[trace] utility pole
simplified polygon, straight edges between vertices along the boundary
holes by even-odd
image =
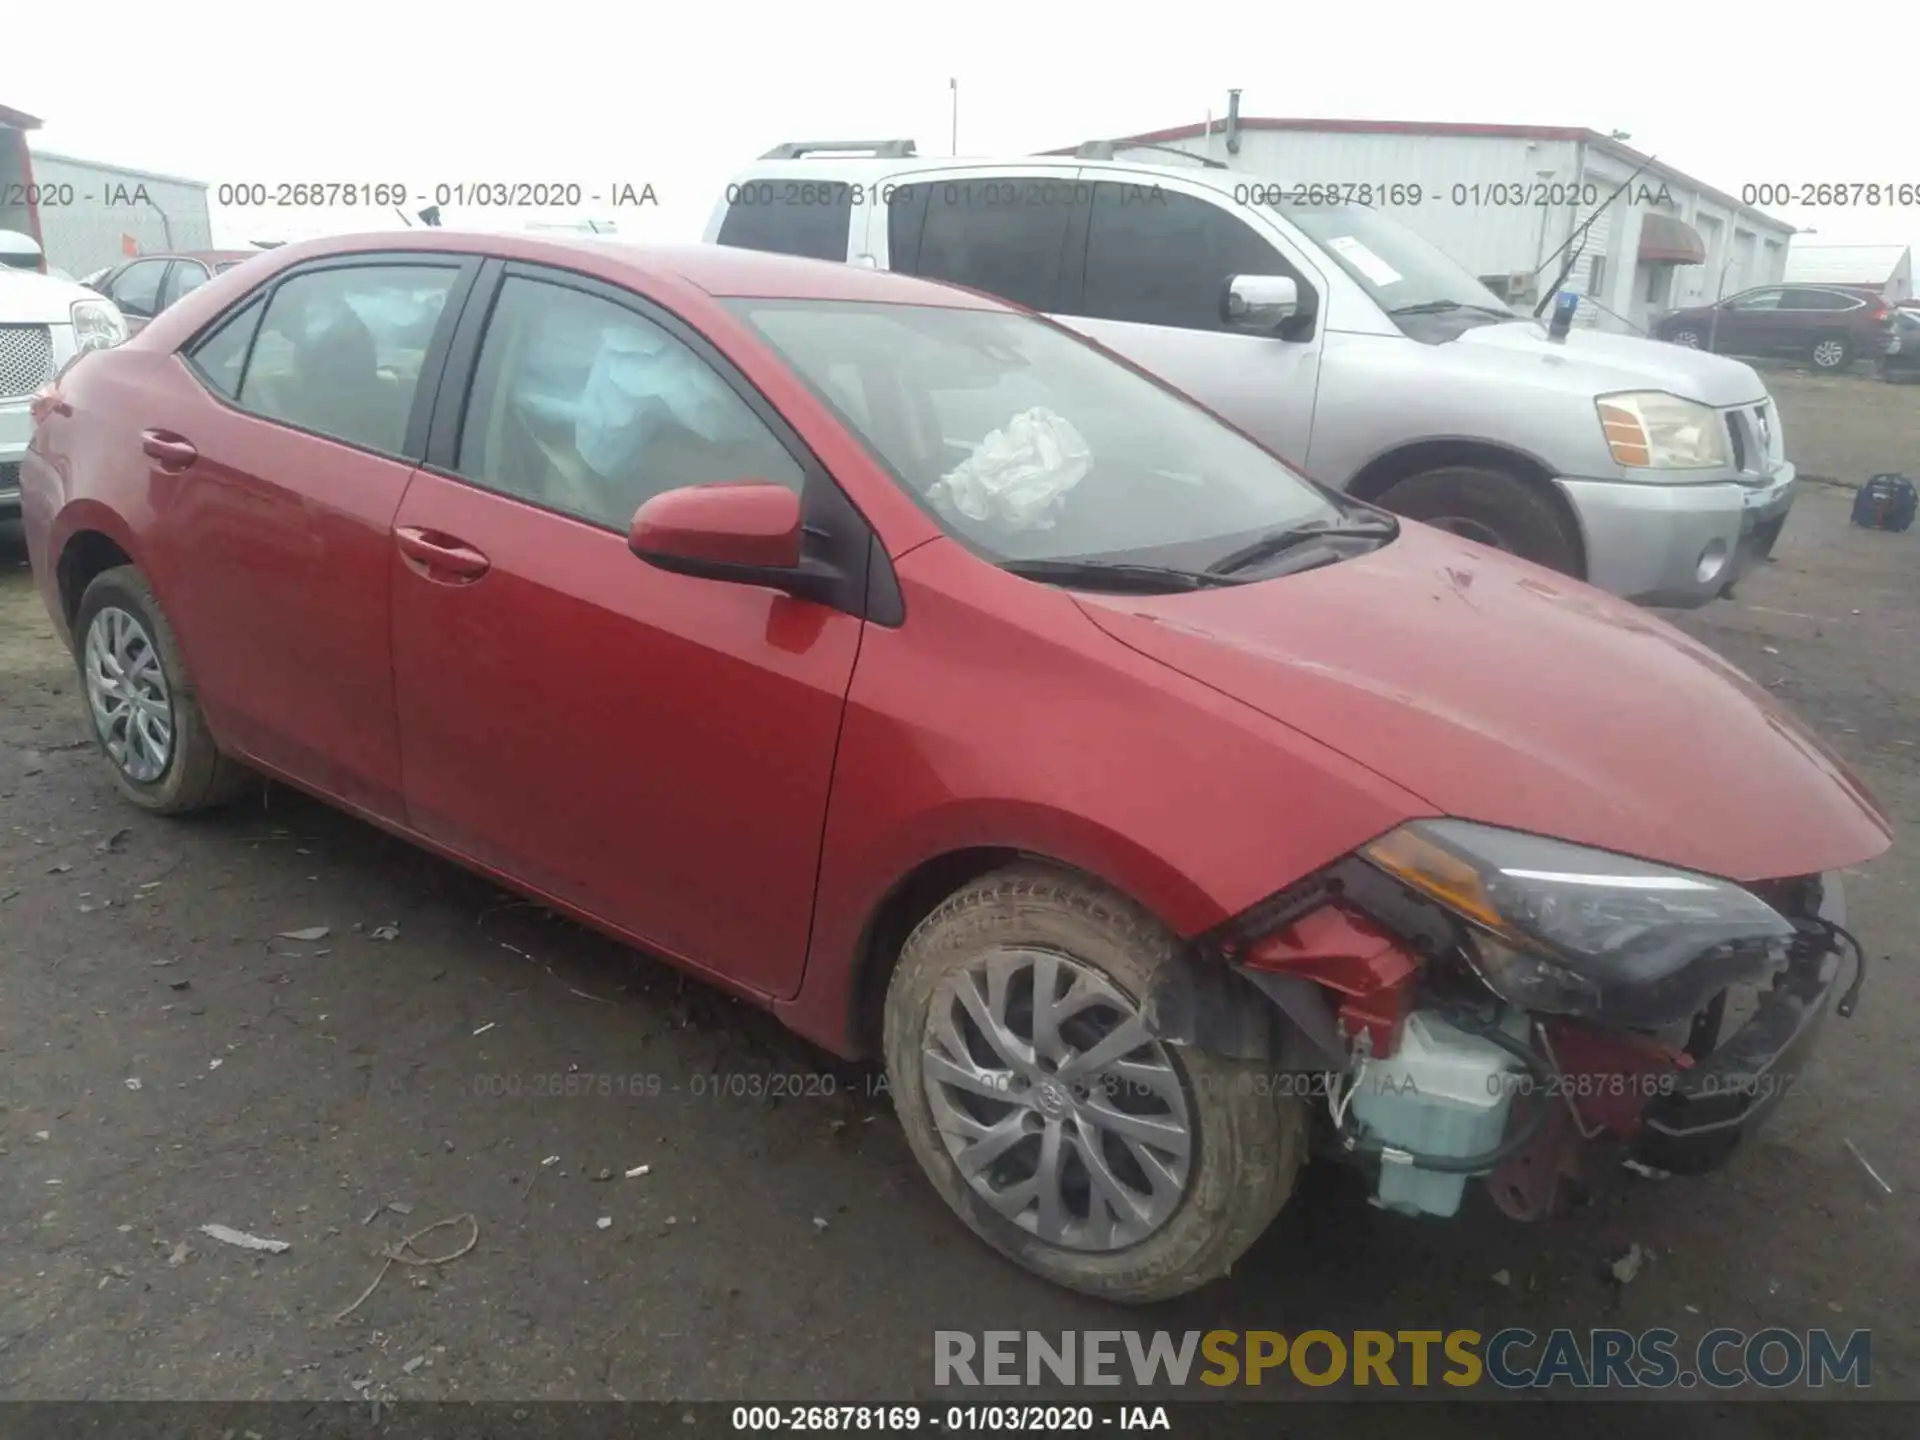
[[[951,95],[951,154],[957,158],[958,93],[957,88],[957,78],[950,78],[949,84]]]

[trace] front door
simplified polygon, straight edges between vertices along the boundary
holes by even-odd
[[[1731,298],[1718,309],[1711,348],[1720,353],[1754,355],[1769,353],[1780,346],[1783,330],[1789,322],[1780,312],[1782,291],[1776,287],[1749,291]]]
[[[664,573],[633,557],[626,542],[633,513],[651,495],[692,483],[754,477],[799,489],[833,482],[804,463],[785,427],[697,336],[623,291],[529,266],[507,266],[478,347],[462,417],[449,388],[428,455],[394,522],[394,654],[408,817],[421,833],[665,951],[766,994],[792,994],[803,966],[835,747],[863,621],[771,590]]]
[[[180,365],[160,370],[138,409],[144,433],[130,440],[144,447],[156,499],[154,581],[177,626],[205,706],[218,733],[247,757],[371,813],[398,819],[400,774],[390,654],[390,527],[425,437],[424,374],[434,373],[433,341],[444,347],[443,311],[465,272],[458,260],[414,254],[402,259],[319,263],[292,271],[201,339]]]

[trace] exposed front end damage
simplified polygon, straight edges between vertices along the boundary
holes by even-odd
[[[1527,837],[1446,822],[1408,827],[1261,903],[1192,943],[1186,979],[1153,998],[1162,1036],[1265,1061],[1279,1093],[1313,1097],[1324,1154],[1371,1169],[1375,1204],[1410,1214],[1454,1215],[1475,1178],[1509,1217],[1530,1221],[1553,1213],[1575,1181],[1623,1163],[1645,1175],[1697,1174],[1722,1166],[1793,1088],[1830,1010],[1850,1016],[1864,980],[1864,955],[1847,929],[1838,877],[1810,876],[1744,886]]]

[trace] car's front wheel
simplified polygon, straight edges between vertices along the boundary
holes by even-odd
[[[219,751],[205,722],[170,625],[144,577],[131,565],[103,571],[85,589],[74,620],[75,652],[91,724],[120,791],[136,805],[159,814],[185,813],[224,803],[245,787],[250,774]]]
[[[1686,348],[1701,349],[1705,344],[1705,335],[1699,330],[1689,325],[1671,331],[1666,337],[1669,342]]]
[[[1580,545],[1558,507],[1543,489],[1507,472],[1475,466],[1457,465],[1438,468],[1400,480],[1380,496],[1377,503],[1391,511],[1567,574],[1578,575],[1580,570]]]
[[[1136,905],[1070,872],[1029,862],[989,874],[950,897],[914,930],[889,985],[885,1017],[885,1057],[895,1105],[912,1149],[936,1188],[965,1223],[1000,1252],[1054,1283],[1110,1300],[1140,1304],[1179,1295],[1222,1275],[1270,1223],[1291,1191],[1304,1151],[1305,1101],[1265,1083],[1260,1066],[1159,1040],[1145,1021],[1143,999],[1180,959],[1175,938]]]

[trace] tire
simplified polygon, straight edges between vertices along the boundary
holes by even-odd
[[[75,659],[92,730],[121,793],[138,807],[160,815],[184,814],[224,804],[248,787],[252,774],[220,752],[208,729],[171,626],[146,581],[134,567],[122,566],[101,573],[87,586],[78,608],[74,630]],[[128,742],[131,721],[104,723],[93,674],[95,626],[100,626],[100,648],[119,655],[110,638],[116,633],[125,638],[123,673],[128,669],[148,687],[145,707],[152,714],[164,707],[169,721],[164,757],[157,756],[151,742]],[[157,668],[164,700],[153,700],[152,677]],[[120,695],[134,680],[121,680]],[[158,732],[143,728],[143,738]],[[117,616],[132,622],[131,631]]]
[[[1704,348],[1705,338],[1696,328],[1684,326],[1673,331],[1666,337],[1669,342],[1685,348],[1700,349]]]
[[[1576,578],[1580,572],[1579,546],[1553,502],[1533,486],[1504,471],[1468,466],[1448,466],[1412,476],[1390,487],[1376,502],[1386,509],[1500,549]]]
[[[1815,369],[1825,373],[1843,373],[1851,364],[1855,355],[1855,348],[1850,338],[1842,334],[1828,333],[1816,336],[1808,351],[1809,358]]]
[[[1152,1075],[1153,1104],[1126,1107],[1166,1123],[1153,1105],[1184,1107],[1187,1155],[1157,1151],[1162,1171],[1179,1170],[1180,1185],[1164,1184],[1159,1215],[1127,1235],[1095,1214],[1085,1117],[1113,1111],[1116,1092],[1099,1084],[1047,1112],[1049,1066],[1027,1069],[1042,1078],[1020,1098],[1019,1079],[966,1101],[988,1119],[1013,1118],[1031,1135],[979,1169],[990,1178],[1002,1167],[1037,1169],[1048,1131],[1057,1126],[1062,1196],[1069,1194],[1077,1165],[1082,1191],[1058,1212],[1079,1229],[1077,1237],[1047,1236],[1037,1200],[1024,1224],[993,1204],[965,1177],[936,1116],[954,1113],[953,1089],[928,1078],[926,1049],[941,1047],[940,1017],[960,1013],[956,994],[985,964],[1027,965],[1029,998],[1035,972],[1049,966],[1072,978],[1072,994],[1101,989],[1134,1007],[1181,960],[1175,937],[1134,904],[1070,872],[1037,863],[1021,863],[987,875],[948,898],[910,935],[888,988],[885,1015],[885,1050],[890,1088],[909,1144],[937,1191],[974,1233],[1017,1264],[1061,1286],[1110,1301],[1143,1304],[1184,1294],[1224,1274],[1272,1221],[1289,1196],[1305,1151],[1306,1100],[1274,1094],[1259,1065],[1151,1040],[1129,1053],[1131,1075]],[[1112,1132],[1095,1132],[1105,1174],[1145,1177],[1143,1146],[1129,1146],[1117,1161],[1104,1147]],[[1062,1034],[1092,1017],[1117,1013],[1097,1003],[1061,1020]],[[1100,1039],[1082,1035],[1087,1048],[1059,1051],[1069,1057],[1090,1054]],[[1130,1078],[1133,1096],[1144,1096],[1150,1082]],[[992,1051],[974,1027],[975,1056]],[[987,1005],[990,993],[977,986],[973,994]],[[1026,1039],[1034,1039],[1029,999]],[[1002,990],[1019,995],[1019,978]]]

